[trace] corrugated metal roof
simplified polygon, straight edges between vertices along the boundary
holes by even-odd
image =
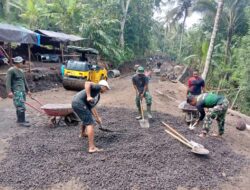
[[[74,42],[75,41],[80,41],[84,39],[85,38],[82,38],[78,36],[70,34],[66,34],[61,32],[57,32],[45,30],[35,30],[35,32],[42,34],[48,37],[52,38],[53,41],[60,41],[65,42],[70,41]]]

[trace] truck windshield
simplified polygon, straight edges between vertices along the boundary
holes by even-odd
[[[67,63],[66,69],[70,70],[83,71],[89,71],[89,64],[87,62],[83,62],[77,61],[69,60]]]

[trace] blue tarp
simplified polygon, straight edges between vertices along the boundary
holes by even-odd
[[[33,44],[40,45],[40,34],[34,32],[23,27],[19,26],[15,26],[13,25],[0,23],[0,41],[6,42],[10,42],[26,44]]]

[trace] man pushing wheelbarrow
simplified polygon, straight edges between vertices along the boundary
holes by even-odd
[[[18,57],[13,58],[13,67],[9,68],[7,72],[6,79],[6,88],[8,96],[8,97],[13,99],[13,102],[16,109],[17,122],[18,126],[23,127],[30,127],[30,123],[26,120],[25,113],[26,109],[25,104],[26,98],[26,94],[31,95],[25,76],[24,71],[21,69],[23,61],[24,61],[22,57],[18,56]]]
[[[98,152],[102,150],[102,149],[97,148],[94,143],[94,120],[92,116],[94,116],[96,121],[99,125],[102,125],[102,121],[100,117],[95,108],[100,99],[100,93],[104,93],[108,90],[110,90],[110,88],[106,80],[102,80],[97,84],[96,84],[92,82],[85,82],[85,89],[77,93],[74,97],[72,103],[72,107],[74,111],[82,121],[81,132],[80,136],[82,137],[87,135],[89,143],[89,147],[88,152],[91,153]]]

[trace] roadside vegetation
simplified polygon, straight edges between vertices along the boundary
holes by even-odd
[[[249,56],[250,50],[250,1],[246,0],[135,0],[42,0],[2,0],[0,3],[0,22],[5,22],[13,24],[20,24],[32,29],[44,29],[80,35],[85,38],[84,45],[98,49],[103,57],[116,65],[120,65],[126,61],[157,54],[168,56],[170,60],[178,63],[187,65],[195,69],[199,69],[206,81],[207,89],[217,91],[227,96],[231,102],[231,106],[245,113],[250,114],[250,60]],[[186,19],[194,13],[199,13],[202,17],[199,23],[189,28],[186,27]],[[154,19],[154,12],[160,12],[166,16],[160,19]]]

